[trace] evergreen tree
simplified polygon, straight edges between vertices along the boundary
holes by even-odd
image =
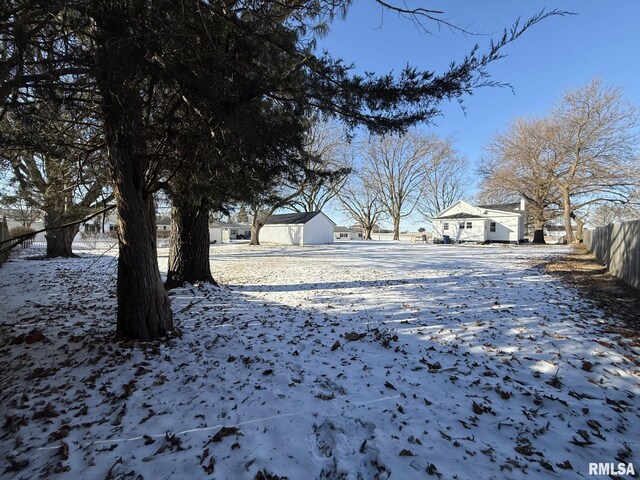
[[[149,0],[134,2],[123,0],[5,0],[0,6],[0,57],[4,61],[0,77],[1,116],[20,105],[19,95],[37,102],[37,92],[55,85],[67,102],[87,103],[100,114],[120,224],[117,287],[118,311],[117,332],[120,337],[147,339],[163,335],[173,328],[171,308],[157,265],[154,193],[168,184],[178,171],[190,168],[193,158],[182,158],[170,169],[164,161],[176,161],[171,150],[174,141],[164,134],[166,126],[184,110],[203,115],[204,124],[213,127],[224,123],[227,114],[257,98],[296,105],[299,110],[314,108],[341,117],[348,126],[363,126],[377,133],[403,131],[413,124],[433,118],[442,99],[459,99],[480,86],[496,84],[487,79],[487,65],[501,57],[501,49],[534,23],[549,15],[544,13],[504,34],[483,56],[476,50],[441,75],[408,67],[398,74],[354,76],[346,64],[327,55],[315,55],[312,49],[314,35],[323,30],[335,14],[344,14],[350,1],[320,1],[246,2]],[[276,179],[280,168],[252,172],[254,155],[241,165],[257,179]],[[269,74],[280,64],[292,67],[284,76]],[[212,127],[211,137],[221,133]]]

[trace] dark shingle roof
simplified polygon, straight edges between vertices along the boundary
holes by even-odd
[[[478,205],[477,207],[481,209],[485,209],[503,211],[509,212],[520,211],[520,202],[516,202],[514,203],[501,204],[487,205]]]
[[[481,216],[464,213],[456,213],[458,214],[454,214],[445,216],[437,217],[437,219],[473,219],[486,218]]]
[[[316,211],[314,212],[305,212],[285,214],[272,215],[266,220],[265,225],[282,224],[305,224],[309,221],[316,216],[322,212]]]

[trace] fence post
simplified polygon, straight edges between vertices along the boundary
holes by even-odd
[[[3,242],[11,238],[9,234],[7,221],[5,216],[3,215],[2,219],[2,223],[0,225],[0,241]],[[5,262],[9,255],[9,251],[4,253],[0,254],[0,266]]]

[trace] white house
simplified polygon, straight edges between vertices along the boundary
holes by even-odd
[[[433,220],[434,239],[446,242],[483,242],[516,243],[524,240],[525,220],[525,207],[524,200],[518,203],[474,206],[467,202],[460,200],[439,213]]]
[[[233,222],[224,222],[216,221],[209,224],[210,243],[228,243],[232,240],[245,239],[250,239],[251,235],[251,226],[248,224]]]
[[[360,227],[354,227],[336,226],[334,229],[334,240],[363,240],[364,238],[362,230]]]
[[[270,216],[260,231],[259,238],[260,243],[269,243],[289,245],[306,245],[329,244],[333,243],[334,239],[334,231],[335,223],[319,210],[315,212],[308,212],[274,215]]]

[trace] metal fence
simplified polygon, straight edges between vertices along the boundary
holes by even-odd
[[[609,272],[635,288],[640,289],[640,220],[610,224],[606,226],[584,231],[584,242],[587,247],[594,255],[597,261],[607,266]]]
[[[79,234],[75,238],[72,245],[73,251],[94,250],[106,250],[111,249],[117,245],[117,239],[109,235],[83,236]],[[46,240],[37,238],[27,244],[28,248],[42,249],[46,249]],[[165,248],[169,246],[169,238],[157,238],[157,248]]]

